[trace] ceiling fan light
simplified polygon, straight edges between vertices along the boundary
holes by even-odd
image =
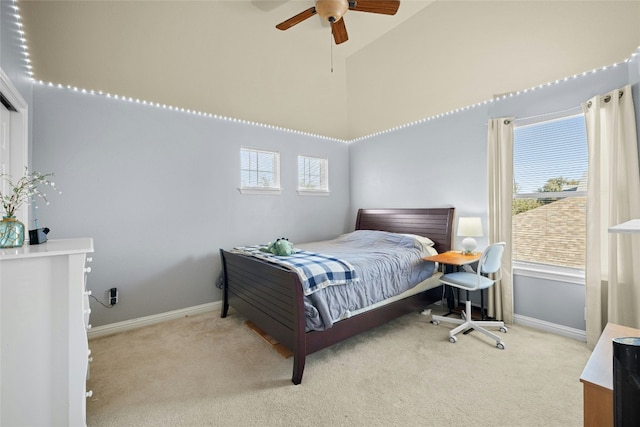
[[[316,12],[325,20],[331,23],[334,22],[339,21],[348,9],[348,0],[318,0],[315,6]]]

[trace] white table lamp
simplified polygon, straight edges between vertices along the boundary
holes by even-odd
[[[459,236],[465,236],[462,241],[463,253],[469,254],[475,250],[477,243],[474,237],[479,237],[483,236],[483,230],[481,218],[477,217],[461,217],[459,220],[457,234]]]

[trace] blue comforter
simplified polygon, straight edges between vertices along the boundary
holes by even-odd
[[[330,327],[337,321],[349,317],[351,312],[371,305],[404,292],[432,275],[435,271],[435,263],[421,261],[422,257],[430,255],[419,241],[412,237],[400,234],[368,230],[359,230],[341,236],[332,240],[296,245],[296,249],[332,256],[346,262],[353,267],[359,280],[343,285],[327,286],[305,297],[305,309],[308,329],[323,330]]]

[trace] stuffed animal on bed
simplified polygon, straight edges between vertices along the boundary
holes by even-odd
[[[292,243],[288,239],[284,238],[280,238],[275,241],[270,243],[266,248],[263,247],[259,249],[264,252],[268,252],[278,256],[288,256],[296,252]]]

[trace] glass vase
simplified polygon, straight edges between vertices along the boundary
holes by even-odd
[[[0,222],[0,248],[14,248],[23,246],[25,238],[25,228],[23,223],[18,220],[13,216],[8,217],[6,215]]]

